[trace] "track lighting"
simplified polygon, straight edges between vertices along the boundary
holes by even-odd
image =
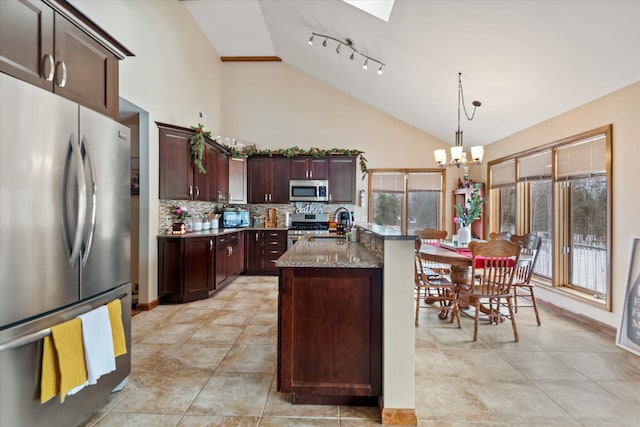
[[[337,42],[336,50],[336,54],[340,54],[341,48],[343,45],[353,50],[348,58],[353,61],[356,53],[364,58],[364,62],[362,66],[363,70],[368,70],[369,61],[375,62],[378,66],[377,74],[382,76],[383,72],[383,68],[386,64],[368,55],[363,53],[356,49],[352,40],[351,39],[341,40],[335,37],[327,35],[316,33],[314,31],[308,41],[310,45],[313,45],[313,40],[315,36],[317,36],[324,39],[322,44],[325,48],[327,45],[327,41],[330,40]]]

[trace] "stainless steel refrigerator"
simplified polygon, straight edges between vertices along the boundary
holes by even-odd
[[[0,426],[71,426],[82,422],[130,374],[130,305],[130,203],[129,130],[113,120],[59,96],[0,73]],[[42,337],[49,333],[48,328],[107,303],[116,298],[121,298],[128,354],[116,358],[116,370],[61,403],[58,396],[42,405],[39,400],[42,347]]]

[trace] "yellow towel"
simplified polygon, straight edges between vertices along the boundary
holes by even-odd
[[[127,353],[126,341],[122,319],[122,308],[120,299],[115,299],[107,304],[111,326],[114,346],[114,356],[117,357]]]
[[[42,404],[48,401],[58,394],[60,389],[60,373],[58,367],[58,359],[51,336],[46,336],[43,340],[43,347],[41,377],[41,393],[40,400]]]
[[[78,386],[84,384],[87,380],[87,373],[82,335],[82,322],[78,317],[69,321],[51,327],[51,333],[57,354],[60,377],[60,401],[64,402],[66,396],[69,391]]]

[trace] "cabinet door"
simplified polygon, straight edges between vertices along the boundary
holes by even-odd
[[[356,157],[336,157],[334,158],[329,158],[329,163],[328,167],[329,175],[329,185],[330,203],[355,203],[356,197]]]
[[[53,91],[54,53],[53,38],[54,10],[41,1],[24,0],[20,1],[10,1],[2,0],[0,4],[0,71],[50,91]]]
[[[159,130],[159,173],[160,181],[159,185],[160,199],[186,200],[191,199],[193,192],[193,169],[189,152],[188,145],[190,134],[186,132],[161,128]]]
[[[205,157],[203,160],[203,165],[207,173],[202,173],[198,171],[197,167],[191,165],[193,176],[193,200],[208,200],[208,190],[209,180],[210,176],[214,174],[213,168],[216,167],[211,165],[205,153]]]
[[[270,179],[271,159],[264,157],[250,157],[248,160],[248,195],[249,203],[263,203],[268,202],[268,196],[270,193]]]
[[[217,164],[218,151],[208,144],[205,144],[205,153],[207,174],[206,175],[206,200],[213,202],[218,202],[217,185],[217,175],[215,171]]]
[[[118,91],[118,60],[113,54],[61,15],[55,13],[55,62],[54,91],[65,97],[118,120]]]
[[[301,156],[297,157],[290,158],[290,179],[327,179],[328,173],[328,162],[326,158],[322,157],[314,157]]]
[[[215,168],[217,187],[217,192],[221,197],[217,200],[225,202],[228,201],[229,187],[229,158],[226,153],[218,152],[217,161]]]
[[[245,270],[249,273],[256,273],[261,271],[261,232],[257,230],[247,230],[245,233]]]
[[[215,260],[215,289],[218,289],[223,286],[227,279],[228,275],[227,264],[228,266],[228,238],[225,236],[221,237],[216,237]]]
[[[228,195],[230,204],[247,204],[247,157],[231,157],[229,160],[229,185],[229,191]]]
[[[162,302],[181,302],[183,293],[183,270],[184,266],[183,259],[184,252],[183,243],[186,239],[168,238],[158,238],[158,296]]]
[[[270,192],[271,196],[268,202],[275,203],[289,203],[289,188],[290,170],[289,165],[290,163],[289,158],[281,157],[283,158],[271,158],[271,190]]]
[[[185,249],[184,258],[184,301],[188,301],[205,297],[208,295],[209,267],[209,261],[211,257],[212,246],[209,238],[186,238],[184,245]]]

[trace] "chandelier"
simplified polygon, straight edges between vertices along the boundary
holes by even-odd
[[[348,38],[344,41],[332,36],[312,32],[311,36],[308,40],[309,45],[313,45],[314,37],[323,38],[322,46],[327,48],[327,41],[330,40],[337,42],[336,53],[340,54],[342,46],[346,46],[344,48],[351,51],[349,59],[353,61],[356,54],[360,55],[364,60],[362,68],[367,71],[370,62],[377,64],[378,68],[377,72],[379,75],[383,74],[383,69],[386,64],[372,57],[357,50],[352,40]]]
[[[459,73],[458,86],[458,111],[457,122],[458,126],[455,136],[455,144],[451,149],[451,159],[448,163],[446,150],[440,149],[434,151],[435,161],[439,167],[454,166],[459,167],[468,163],[477,164],[481,163],[484,152],[482,146],[477,146],[471,147],[471,158],[467,159],[467,154],[463,149],[463,133],[460,127],[460,107],[462,103],[463,110],[468,121],[472,121],[476,112],[476,108],[481,106],[481,102],[476,100],[472,101],[473,109],[471,116],[467,113],[464,101],[463,88],[461,78],[461,73]]]

